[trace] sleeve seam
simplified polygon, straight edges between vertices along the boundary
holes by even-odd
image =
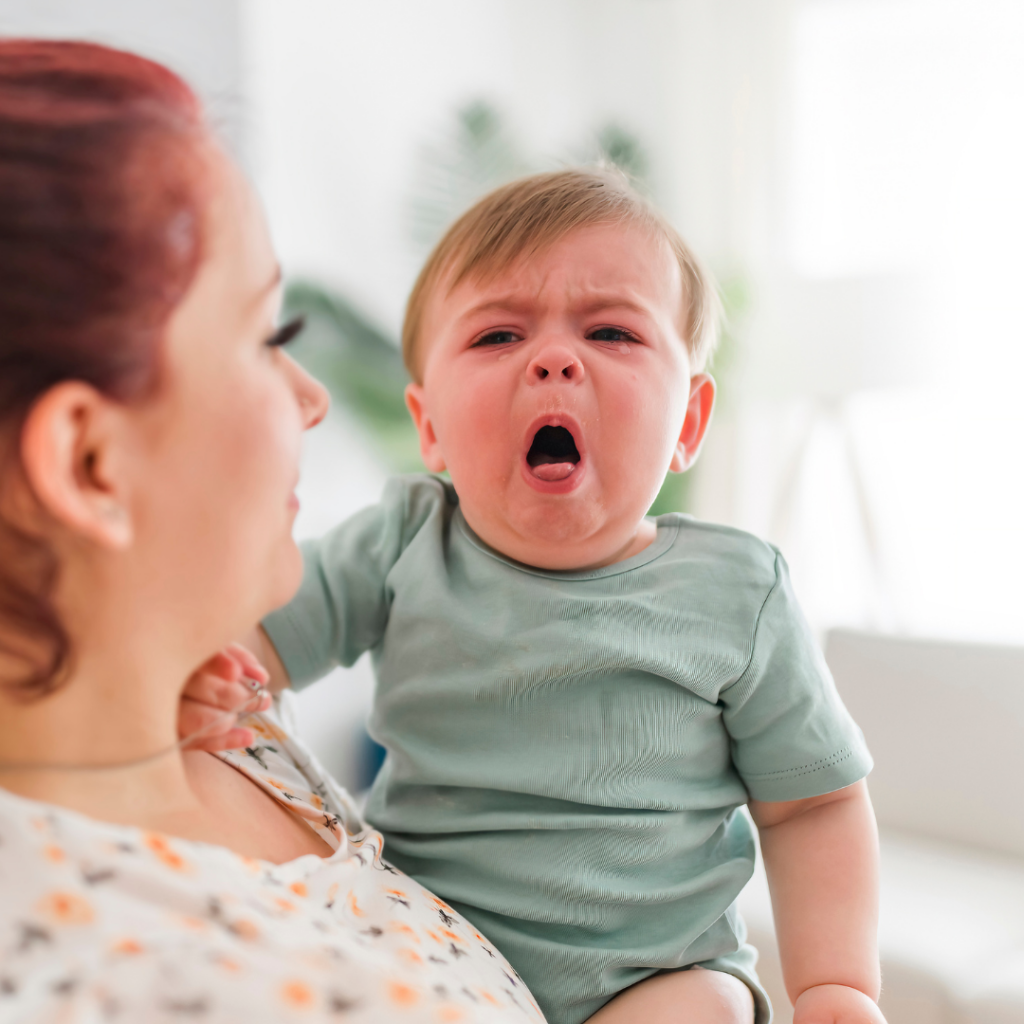
[[[856,751],[851,747],[845,747],[827,757],[803,766],[766,773],[743,773],[748,779],[767,780],[783,777],[796,777],[813,773],[828,768],[837,766],[855,755]]]
[[[781,583],[781,573],[779,567],[780,551],[773,549],[775,553],[773,566],[775,575],[774,581],[764,598],[756,616],[751,633],[750,644],[750,651],[747,662],[742,671],[733,682],[728,684],[721,689],[724,691],[730,689],[742,681],[749,673],[753,664],[760,624],[764,610],[769,600],[779,587]]]

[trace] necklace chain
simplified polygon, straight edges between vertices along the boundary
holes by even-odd
[[[214,731],[227,721],[256,711],[268,691],[265,686],[255,684],[251,696],[238,708],[223,712],[215,719],[200,729],[170,745],[151,754],[123,761],[93,763],[13,762],[0,761],[0,772],[44,771],[49,772],[65,771],[74,772],[99,772],[138,767],[161,759],[186,748],[191,744]]]

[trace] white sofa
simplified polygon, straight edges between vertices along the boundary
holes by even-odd
[[[880,944],[883,972],[882,1008],[890,1024],[1024,1024],[1024,648],[1004,648],[892,638],[843,630],[830,633],[825,652],[842,697],[863,730],[877,765],[868,781],[882,833],[882,876]],[[792,1016],[781,978],[766,882],[761,867],[739,901],[754,944],[761,950],[760,970],[773,999],[779,1024],[790,1024]]]

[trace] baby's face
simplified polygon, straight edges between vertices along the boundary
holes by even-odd
[[[680,331],[683,301],[680,269],[667,243],[630,226],[602,225],[579,230],[490,282],[464,281],[447,295],[443,286],[427,307],[423,325],[423,383],[410,385],[406,397],[420,433],[424,462],[433,472],[448,468],[468,524],[490,546],[515,560],[547,569],[582,569],[610,563],[640,551],[653,537],[653,526],[643,519],[669,468],[684,470],[696,456],[713,402],[714,384],[706,374],[691,376],[688,353]]]

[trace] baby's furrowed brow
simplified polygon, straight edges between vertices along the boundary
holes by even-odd
[[[491,300],[474,305],[462,313],[458,319],[464,321],[480,315],[494,313],[506,313],[512,315],[520,315],[529,312],[534,304],[520,298],[511,296]]]

